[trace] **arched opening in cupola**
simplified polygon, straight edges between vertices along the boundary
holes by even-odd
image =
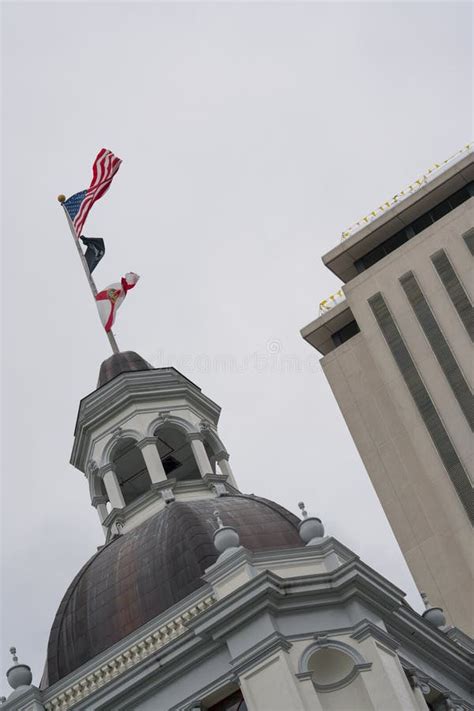
[[[154,434],[157,444],[158,451],[166,474],[168,478],[172,478],[178,481],[189,480],[196,480],[201,479],[201,474],[193,452],[191,444],[188,440],[184,431],[177,427],[172,425],[165,425],[157,429]],[[212,454],[210,448],[204,445],[209,458]]]
[[[146,492],[151,489],[151,480],[142,454],[135,441],[131,438],[122,438],[115,446],[111,455],[111,459],[126,506]]]

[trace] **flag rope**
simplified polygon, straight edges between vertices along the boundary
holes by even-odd
[[[58,199],[60,202],[64,212],[76,247],[87,279],[95,302],[98,291],[86,261],[85,256],[81,248],[79,241],[79,237],[76,233],[75,229],[70,216],[66,208],[63,203],[63,201]],[[110,345],[114,354],[120,353],[119,348],[115,337],[111,331],[106,332]]]

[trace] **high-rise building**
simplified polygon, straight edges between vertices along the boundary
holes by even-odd
[[[134,352],[115,354],[101,366],[98,387],[80,402],[71,463],[86,476],[92,501],[104,529],[105,541],[76,575],[64,596],[51,627],[44,675],[39,687],[32,684],[31,670],[15,656],[6,677],[14,690],[0,708],[10,711],[423,711],[472,710],[471,679],[472,642],[456,628],[447,626],[441,609],[429,606],[421,616],[406,603],[403,593],[331,536],[325,536],[321,521],[304,511],[302,521],[277,503],[238,491],[218,429],[220,408],[189,380],[173,368],[153,368]]]
[[[301,330],[304,339],[322,354],[321,364],[368,473],[419,589],[444,608],[450,621],[472,635],[474,631],[473,543],[473,406],[472,393],[474,320],[472,307],[474,236],[474,165],[472,147],[467,147],[428,173],[345,232],[340,244],[323,256],[323,264],[341,279],[344,285],[339,293],[321,302],[319,317]]]

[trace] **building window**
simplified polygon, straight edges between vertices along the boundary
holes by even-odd
[[[405,228],[389,238],[360,258],[355,261],[354,266],[359,274],[392,252],[410,239],[453,210],[468,199],[474,196],[474,181],[462,188],[405,227]]]
[[[112,452],[111,459],[124,499],[126,506],[146,492],[151,489],[151,481],[142,453],[133,439],[129,438],[123,438],[117,443]]]
[[[209,711],[247,711],[247,706],[243,697],[242,693],[240,689],[211,707],[207,707]]]
[[[357,322],[353,320],[337,331],[332,335],[332,341],[336,347],[340,345],[348,340],[360,332]]]

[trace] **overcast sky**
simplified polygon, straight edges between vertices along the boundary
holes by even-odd
[[[13,643],[39,683],[53,617],[68,584],[104,538],[82,474],[68,465],[79,399],[95,388],[99,365],[110,352],[57,198],[88,187],[93,157],[105,145],[124,160],[108,195],[92,209],[84,233],[105,238],[107,253],[94,275],[101,289],[131,269],[143,277],[124,303],[115,328],[121,349],[134,349],[157,366],[174,365],[223,407],[220,432],[242,491],[268,496],[297,513],[300,499],[324,522],[326,529],[408,593],[409,603],[421,609],[415,587],[312,348],[300,338],[299,329],[317,316],[319,301],[339,288],[339,280],[322,266],[321,255],[337,244],[341,230],[471,139],[471,23],[469,3],[248,3],[3,3],[3,231],[3,432],[1,689],[10,692],[2,677],[9,663],[8,647]]]

